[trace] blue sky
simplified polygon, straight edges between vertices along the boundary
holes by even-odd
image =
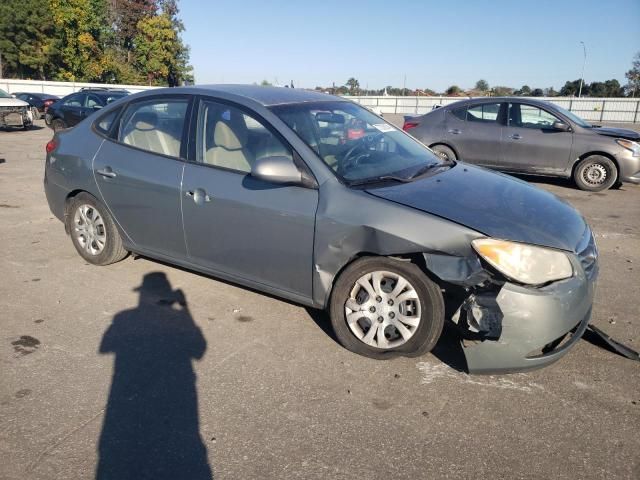
[[[402,86],[405,74],[407,88],[430,88],[440,91],[455,83],[464,88],[471,88],[480,77],[495,85],[561,88],[566,80],[580,78],[583,58],[581,39],[587,46],[586,82],[617,78],[623,85],[634,54],[640,50],[640,0],[473,1],[335,0],[310,1],[250,0],[180,0],[181,16],[186,27],[183,38],[189,45],[197,83],[253,83],[264,79],[306,87],[341,85],[352,75],[359,80],[362,87],[381,88],[387,85]]]

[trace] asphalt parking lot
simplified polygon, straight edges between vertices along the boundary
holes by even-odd
[[[84,479],[121,468],[135,469],[137,478],[206,478],[209,472],[221,479],[284,478],[317,479],[460,478],[640,478],[640,365],[583,339],[562,361],[536,372],[503,376],[470,376],[458,370],[450,335],[441,340],[434,355],[381,362],[357,356],[341,348],[328,333],[328,320],[317,312],[230,284],[143,258],[130,258],[105,268],[87,265],[76,253],[60,222],[50,214],[42,188],[44,147],[52,132],[39,121],[36,130],[0,132],[0,465],[0,479]],[[578,192],[568,181],[528,179],[574,204],[593,226],[599,247],[601,270],[592,323],[636,350],[640,350],[640,185],[599,193]],[[183,463],[169,466],[163,451],[179,449]],[[152,296],[143,288],[148,282],[157,285]]]

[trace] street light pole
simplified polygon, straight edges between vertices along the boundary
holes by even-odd
[[[584,57],[582,71],[580,82],[579,93],[578,98],[579,96],[580,99],[582,90],[584,77],[584,73],[586,62],[586,58],[587,56],[585,43],[581,40],[580,43],[583,47]]]

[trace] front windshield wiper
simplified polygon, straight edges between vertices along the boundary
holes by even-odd
[[[423,175],[429,171],[435,168],[452,166],[456,163],[450,160],[440,162],[428,164],[424,166],[417,170],[414,174],[410,176],[407,180],[412,180],[417,178]]]
[[[412,178],[408,178],[400,177],[392,175],[383,175],[376,177],[372,177],[356,180],[351,181],[347,181],[348,186],[357,186],[370,184],[381,183],[387,181],[394,181],[404,183],[412,182]]]

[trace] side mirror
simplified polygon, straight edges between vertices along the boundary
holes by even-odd
[[[284,156],[270,156],[257,159],[254,163],[251,171],[251,175],[256,178],[269,182],[281,184],[301,184],[303,179],[302,174],[291,158]]]
[[[564,122],[556,121],[554,123],[553,121],[552,128],[555,130],[561,131],[565,131],[565,132],[570,130],[570,126]]]

